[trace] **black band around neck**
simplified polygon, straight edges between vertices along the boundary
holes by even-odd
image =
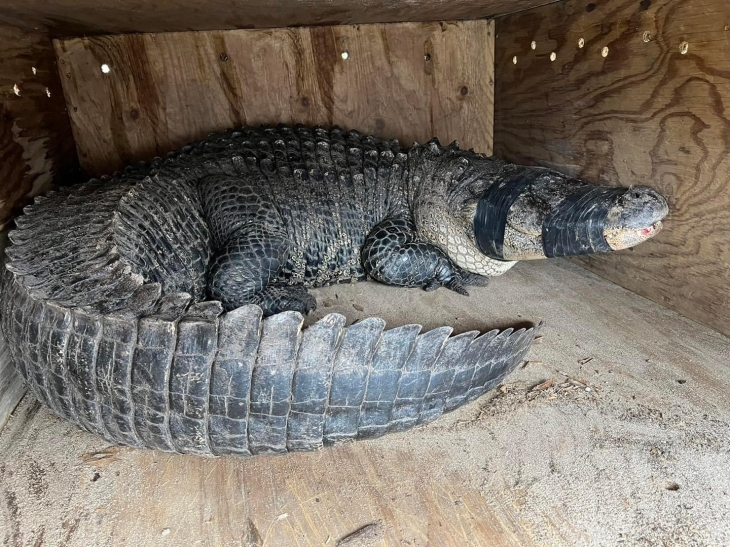
[[[496,182],[489,187],[478,203],[474,219],[474,229],[476,242],[480,251],[491,258],[503,260],[503,245],[508,213],[514,203],[535,178],[534,172],[526,168],[521,168],[503,180]]]
[[[611,249],[604,237],[604,230],[608,212],[618,197],[626,192],[627,188],[609,188],[587,184],[579,186],[551,211],[544,222],[542,236],[545,257],[557,257],[609,252]],[[476,242],[480,251],[491,258],[504,260],[504,238],[508,215],[512,206],[519,197],[539,175],[534,168],[521,168],[504,179],[490,186],[478,203],[474,219],[474,229]]]

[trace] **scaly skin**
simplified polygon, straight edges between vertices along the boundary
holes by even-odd
[[[196,246],[212,250],[204,271],[202,252],[195,253],[195,259],[182,255],[169,268],[181,278],[164,292],[184,290],[203,298],[200,286],[207,286],[207,296],[222,302],[226,310],[250,303],[261,305],[266,316],[290,309],[306,313],[313,310],[316,302],[303,289],[364,279],[368,275],[384,283],[432,290],[442,285],[464,295],[468,284],[486,284],[482,276],[499,275],[514,263],[488,258],[477,249],[467,223],[435,200],[454,196],[454,187],[435,191],[443,177],[457,177],[454,181],[498,176],[502,163],[454,147],[444,148],[433,142],[423,147],[415,146],[405,155],[395,141],[387,142],[349,131],[280,127],[244,130],[209,138],[200,156],[177,156],[175,165],[156,168],[156,184],[138,183],[133,199],[126,199],[118,216],[116,238],[123,255],[145,279],[163,282],[159,260],[139,260],[149,250],[148,233],[157,230],[158,215],[147,208],[152,196],[174,180],[177,189],[193,204],[201,220],[198,231],[203,242]],[[215,167],[213,175],[179,170],[183,160]],[[372,242],[372,234],[386,234],[393,241]]]
[[[455,335],[449,326],[422,333],[416,324],[384,331],[384,320],[372,317],[345,328],[345,317],[332,313],[304,330],[302,313],[315,308],[308,288],[371,277],[385,283],[431,290],[443,286],[465,295],[465,284],[484,284],[487,277],[504,273],[516,260],[621,248],[652,236],[667,210],[664,199],[647,189],[620,190],[590,186],[552,171],[514,166],[434,141],[402,151],[396,141],[386,142],[339,130],[278,127],[228,131],[115,175],[40,197],[16,221],[0,283],[0,326],[16,367],[35,395],[57,414],[113,442],[174,452],[250,455],[314,449],[342,440],[373,437],[427,423],[492,389],[524,358],[537,329]]]

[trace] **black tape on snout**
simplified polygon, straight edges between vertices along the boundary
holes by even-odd
[[[490,186],[478,203],[474,219],[474,228],[476,243],[482,253],[492,258],[503,259],[503,245],[508,213],[514,203],[535,178],[535,173],[523,168],[506,179]]]
[[[608,212],[620,196],[627,192],[627,188],[609,188],[590,185],[586,185],[568,196],[552,210],[544,222],[542,236],[545,257],[559,257],[610,252],[611,248],[604,238],[604,230]]]
[[[612,251],[604,236],[604,229],[609,209],[621,195],[627,192],[627,188],[609,188],[587,184],[579,186],[552,210],[544,222],[542,236],[545,257],[557,257],[607,252]],[[508,214],[513,204],[537,176],[534,169],[525,168],[517,171],[506,179],[492,185],[485,193],[478,203],[474,219],[475,238],[480,251],[492,258],[504,260],[503,247]]]

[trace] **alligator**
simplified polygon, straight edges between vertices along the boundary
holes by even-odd
[[[341,129],[278,126],[229,130],[120,172],[38,197],[15,222],[0,285],[1,325],[13,362],[36,397],[58,415],[113,442],[174,452],[242,456],[316,449],[343,440],[375,437],[429,422],[494,388],[525,356],[539,328],[454,334],[450,326],[422,333],[420,324],[386,329],[384,320],[372,317],[346,327],[343,315],[330,314],[304,329],[304,317],[317,306],[309,288],[370,278],[391,285],[432,290],[443,287],[461,294],[510,269],[516,261],[612,251],[631,247],[657,234],[668,208],[665,199],[648,187],[600,187],[548,169],[515,165],[433,140],[404,150],[396,140],[387,141]]]

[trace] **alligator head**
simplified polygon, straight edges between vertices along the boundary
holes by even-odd
[[[626,188],[595,185],[545,168],[517,166],[460,149],[456,146],[442,147],[435,140],[417,148],[409,163],[415,183],[412,189],[413,214],[420,236],[444,250],[451,260],[470,272],[490,276],[499,275],[521,260],[611,252],[635,246],[657,234],[668,211],[667,201],[651,188],[637,186]]]
[[[668,212],[667,201],[659,194],[649,187],[631,187],[627,188],[593,185],[547,169],[520,167],[491,185],[480,198],[474,214],[473,221],[476,242],[481,251],[492,258],[512,261],[610,252],[632,247],[656,235],[662,227],[662,221]]]

